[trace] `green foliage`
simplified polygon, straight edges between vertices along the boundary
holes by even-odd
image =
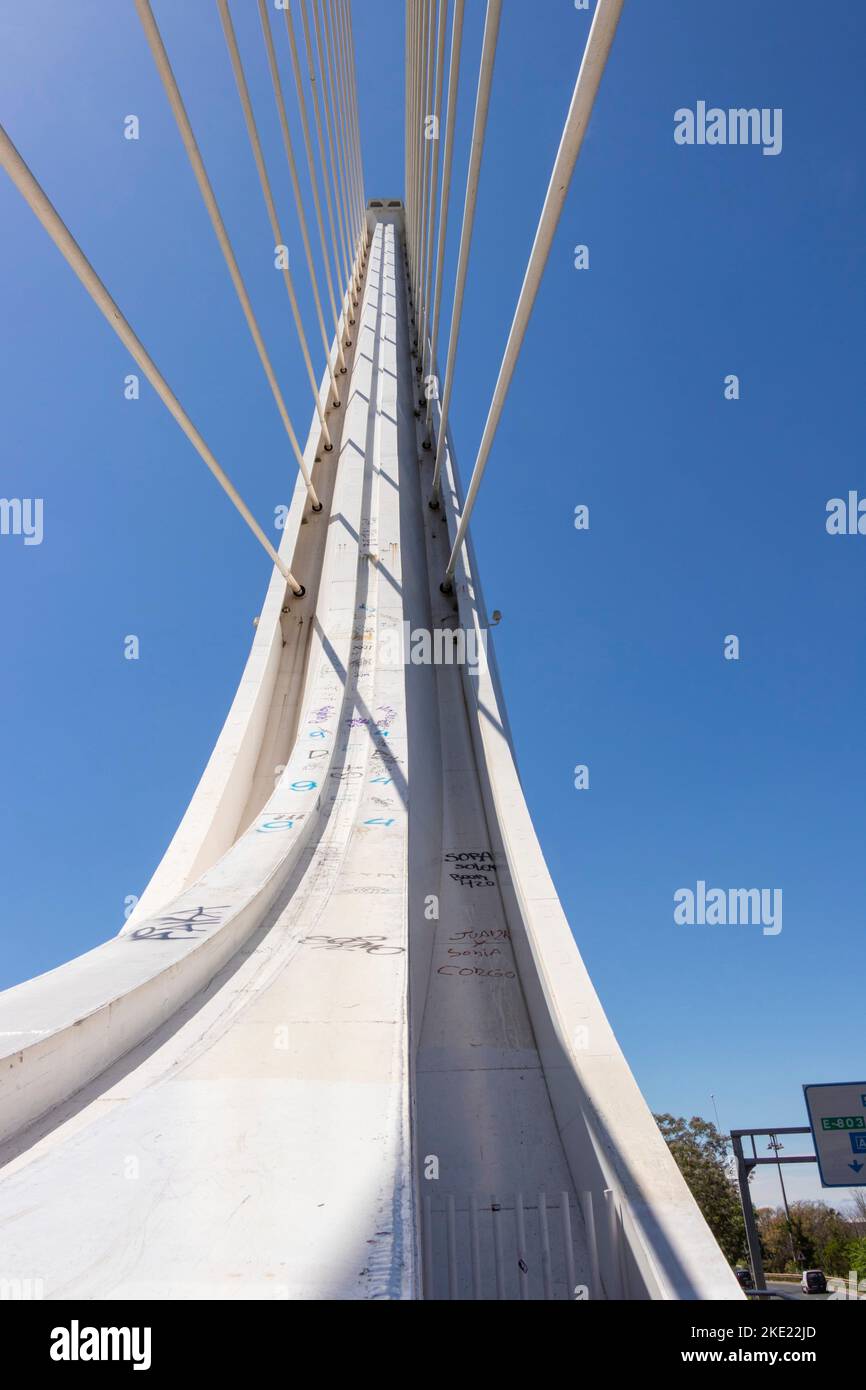
[[[763,1208],[756,1214],[765,1268],[774,1272],[799,1272],[807,1268],[821,1268],[827,1274],[846,1276],[853,1266],[847,1263],[850,1240],[850,1225],[837,1211],[821,1201],[796,1201],[790,1204],[791,1223],[790,1232],[784,1209]]]
[[[721,1134],[713,1124],[699,1117],[688,1120],[668,1114],[654,1116],[664,1138],[710,1229],[730,1264],[737,1264],[745,1258],[746,1245],[744,1224],[737,1185],[728,1170],[727,1137]]]
[[[856,1271],[858,1279],[866,1279],[866,1237],[859,1237],[848,1242],[848,1264],[845,1272],[852,1270]]]
[[[851,1248],[855,1243],[843,1237],[839,1236],[830,1238],[822,1253],[818,1267],[822,1268],[826,1275],[847,1278],[850,1270],[857,1267],[851,1261]]]

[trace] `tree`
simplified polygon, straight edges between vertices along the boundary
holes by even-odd
[[[851,1269],[857,1267],[852,1262],[852,1247],[858,1243],[842,1237],[831,1237],[824,1248],[819,1265],[828,1276],[836,1276],[847,1277]],[[862,1242],[866,1253],[866,1241]]]
[[[847,1274],[851,1266],[847,1263],[851,1232],[849,1225],[839,1213],[824,1202],[803,1200],[790,1203],[791,1231],[790,1236],[784,1209],[762,1208],[756,1215],[765,1266],[768,1270],[778,1272],[820,1267],[828,1274]],[[791,1247],[791,1234],[798,1258],[792,1262]]]
[[[802,1252],[808,1241],[805,1231],[798,1224],[792,1210],[790,1230],[785,1212],[782,1208],[762,1207],[755,1213],[765,1270],[780,1272],[788,1270],[792,1271],[801,1266],[810,1268],[810,1260],[801,1253],[797,1259],[792,1259],[792,1240],[795,1249]]]
[[[662,1134],[711,1231],[729,1262],[734,1264],[744,1258],[746,1249],[745,1230],[737,1185],[728,1170],[727,1138],[711,1123],[697,1116],[688,1121],[665,1113],[654,1116]]]
[[[849,1242],[848,1252],[850,1268],[856,1271],[859,1279],[866,1281],[866,1237],[861,1237]]]
[[[851,1202],[853,1220],[858,1223],[866,1223],[866,1188],[860,1187],[851,1189],[849,1194]]]

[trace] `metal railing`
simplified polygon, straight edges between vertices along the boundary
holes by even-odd
[[[424,1296],[425,1300],[566,1301],[624,1300],[647,1297],[645,1281],[635,1274],[640,1265],[626,1230],[628,1218],[613,1189],[607,1188],[596,1203],[590,1191],[581,1192],[578,1203],[567,1191],[551,1194],[540,1192],[529,1199],[519,1192],[504,1197],[426,1193],[423,1200],[422,1241]]]

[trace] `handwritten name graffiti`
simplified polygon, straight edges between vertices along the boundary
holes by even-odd
[[[475,946],[482,946],[497,941],[510,941],[510,931],[506,928],[486,928],[484,929],[468,929],[452,934],[449,939],[453,942],[471,944]]]
[[[448,957],[457,957],[472,956],[486,958],[503,955],[503,951],[497,943],[507,943],[511,937],[507,928],[493,928],[489,929],[469,929],[452,934],[449,939],[452,944],[447,947]]]
[[[208,927],[220,925],[224,919],[223,914],[229,910],[228,904],[209,907],[202,906],[155,919],[154,924],[145,924],[130,934],[135,940],[177,940],[199,935]]]
[[[326,722],[331,716],[335,707],[331,704],[326,704],[311,713],[307,721],[308,724],[321,724]]]
[[[468,948],[461,950],[450,946],[447,950],[448,957],[459,957],[472,956],[486,958],[503,955],[502,951],[498,947],[486,948],[478,947],[472,948]]]
[[[355,715],[347,717],[343,722],[351,728],[369,727],[374,734],[380,733],[385,737],[389,736],[386,731],[393,723],[397,716],[397,711],[389,705],[379,705],[374,712],[374,717]]]
[[[462,887],[471,889],[490,886],[495,886],[495,879],[488,876],[497,872],[492,852],[486,851],[455,851],[444,854],[444,862],[452,867],[449,877]]]
[[[440,966],[437,973],[444,976],[475,977],[490,979],[516,979],[516,974],[513,970],[493,969],[487,969],[477,966],[467,966],[461,967],[454,964]]]
[[[323,936],[312,936],[307,938],[307,943],[317,949],[330,950],[343,950],[364,952],[369,955],[394,955],[404,953],[404,948],[400,946],[388,945],[384,936],[361,936],[345,937]]]
[[[489,928],[467,929],[452,933],[449,939],[451,943],[447,948],[447,954],[452,960],[470,957],[486,959],[504,955],[499,943],[509,943],[510,931],[504,928]],[[488,968],[466,965],[459,966],[453,963],[439,966],[437,973],[444,976],[471,977],[486,979],[516,979],[516,972],[506,965]]]

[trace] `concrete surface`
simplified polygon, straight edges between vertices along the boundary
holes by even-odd
[[[73,962],[0,995],[1,1278],[42,1278],[48,1298],[743,1298],[653,1123],[604,1015],[557,900],[520,790],[490,638],[478,666],[412,663],[405,650],[405,630],[486,632],[486,617],[470,548],[448,598],[438,588],[456,526],[459,486],[452,449],[445,460],[442,508],[427,508],[432,459],[421,447],[399,207],[370,209],[371,246],[341,409],[329,418],[337,447],[321,453],[315,421],[306,447],[325,510],[315,517],[298,489],[280,551],[308,588],[297,601],[274,574],[239,691],[209,765],[169,850],[123,934]]]

